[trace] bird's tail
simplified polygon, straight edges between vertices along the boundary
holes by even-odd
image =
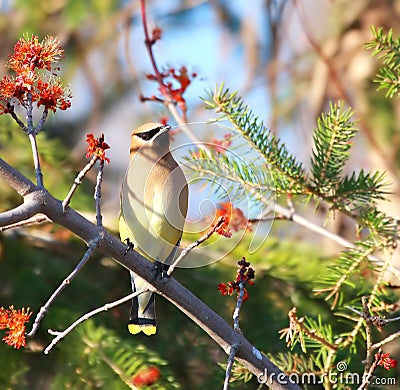
[[[155,301],[155,296],[154,292],[148,291],[137,296],[132,299],[132,306],[129,320],[128,329],[131,334],[137,334],[142,332],[148,336],[155,334],[157,329],[156,324]],[[132,291],[135,292],[142,288],[147,282],[131,271],[131,277]]]

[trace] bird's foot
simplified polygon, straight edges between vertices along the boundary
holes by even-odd
[[[169,266],[166,264],[162,263],[158,261],[155,261],[154,266],[154,271],[153,280],[154,280],[158,277],[162,280],[166,281],[169,277],[169,276],[167,273]]]
[[[125,251],[124,254],[125,256],[129,251],[134,249],[134,243],[129,240],[131,239],[127,238],[122,242],[126,243],[127,246]]]

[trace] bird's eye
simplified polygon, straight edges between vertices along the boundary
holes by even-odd
[[[144,132],[140,133],[136,133],[135,135],[143,140],[147,141],[153,138],[162,128],[163,127],[157,127],[157,128]]]
[[[150,138],[150,137],[149,133],[139,133],[135,135],[144,140],[149,140]]]

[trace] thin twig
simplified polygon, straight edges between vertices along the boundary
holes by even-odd
[[[226,369],[225,379],[224,381],[223,390],[228,390],[229,386],[229,383],[233,366],[235,356],[239,348],[240,344],[241,343],[236,343],[232,345],[228,359],[228,363]]]
[[[363,321],[362,315],[358,320],[353,330],[352,331],[346,338],[342,345],[342,348],[345,349],[351,344],[352,344],[355,338],[362,327],[364,320]]]
[[[166,105],[168,109],[179,126],[179,130],[180,128],[188,137],[191,141],[195,143],[197,148],[202,150],[204,151],[208,151],[208,149],[204,144],[190,129],[187,124],[187,119],[186,117],[182,117],[180,116],[176,107],[173,102],[168,101],[167,100]]]
[[[333,351],[337,351],[337,346],[329,342],[322,337],[317,334],[315,330],[309,330],[304,324],[304,317],[298,318],[297,315],[297,310],[295,306],[288,314],[289,318],[290,318],[290,322],[292,322],[304,333],[310,338],[316,341]]]
[[[88,248],[81,260],[78,264],[73,270],[63,281],[59,286],[53,293],[45,304],[45,305],[41,307],[36,317],[33,325],[31,331],[26,336],[31,337],[35,335],[40,325],[41,321],[47,312],[49,308],[54,302],[56,299],[62,292],[72,281],[83,268],[87,262],[92,256],[94,251],[97,247],[100,241],[100,237],[97,237],[89,243]]]
[[[22,121],[17,115],[14,110],[14,106],[12,104],[8,103],[7,102],[7,106],[8,112],[16,122],[24,131],[26,133],[28,133],[28,129],[24,123]]]
[[[183,258],[187,256],[189,252],[198,246],[211,237],[214,232],[225,222],[225,220],[223,216],[221,216],[210,230],[206,231],[208,232],[202,236],[197,240],[185,248],[169,268],[167,272],[167,276],[170,276],[174,270],[183,259]]]
[[[43,111],[41,119],[40,119],[35,128],[34,131],[35,134],[38,134],[43,127],[44,124],[47,118],[48,114],[48,109],[46,106]]]
[[[82,182],[82,180],[85,176],[92,168],[98,159],[98,155],[94,155],[87,165],[81,170],[74,180],[74,182],[69,192],[65,198],[62,203],[63,209],[64,213],[65,212],[70,203],[72,197],[78,187]]]
[[[20,221],[15,223],[4,226],[0,226],[0,232],[2,232],[11,229],[32,225],[46,223],[50,223],[52,222],[46,215],[42,214],[38,214],[25,220]]]
[[[324,384],[324,390],[328,390],[332,389],[332,384],[330,380],[329,375],[331,369],[333,365],[334,360],[337,355],[337,351],[331,350],[329,350],[325,361],[323,373],[324,371],[325,375],[323,376]]]
[[[245,290],[244,286],[246,282],[243,279],[243,272],[240,272],[239,292],[236,303],[235,309],[233,313],[233,329],[240,334],[242,334],[239,323],[240,311],[243,303]],[[234,361],[236,354],[238,351],[241,344],[237,342],[232,345],[229,356],[226,370],[223,390],[228,390],[229,382]]]
[[[144,42],[148,52],[150,60],[158,82],[161,84],[163,83],[163,78],[160,72],[156,63],[154,54],[152,50],[152,47],[154,43],[155,42],[150,39],[148,28],[145,0],[141,0],[140,2],[141,6],[141,15],[144,33],[145,37],[145,41]]]
[[[40,162],[37,144],[36,140],[36,136],[33,132],[28,134],[29,139],[31,144],[32,151],[34,163],[35,171],[36,178],[38,187],[43,188],[44,188],[43,181],[43,176],[41,171]]]
[[[393,317],[395,318],[388,319],[384,319],[384,321],[388,323],[391,322],[399,321],[400,319],[400,317]]]
[[[400,338],[400,331],[397,332],[392,334],[383,340],[379,342],[372,345],[371,344],[371,349],[374,350],[383,346],[384,345],[397,339]]]
[[[351,242],[340,236],[336,234],[331,232],[296,213],[292,213],[292,211],[276,203],[275,208],[276,213],[281,217],[278,219],[284,219],[293,222],[329,239],[346,248],[355,248],[355,245]],[[368,258],[370,261],[380,265],[384,265],[385,261],[369,253]],[[388,265],[388,270],[392,272],[394,275],[400,279],[400,269],[392,265]]]
[[[161,87],[163,84],[163,77],[161,73],[158,68],[153,50],[153,46],[155,42],[150,38],[147,19],[146,8],[145,0],[140,0],[141,8],[141,15],[145,39],[144,41],[149,57],[152,66],[158,83]],[[189,139],[197,144],[196,146],[200,149],[207,150],[207,149],[203,144],[198,137],[196,137],[186,124],[187,120],[185,113],[182,113],[183,116],[181,117],[178,112],[173,98],[168,93],[168,96],[165,96],[167,100],[164,103],[165,105],[172,115],[177,123],[181,126],[182,131],[189,137]]]
[[[26,106],[27,114],[27,126],[28,134],[34,134],[33,119],[33,99],[32,92],[28,92],[27,95],[27,108]]]
[[[112,308],[130,300],[135,297],[144,292],[148,291],[147,286],[134,292],[130,294],[125,297],[113,302],[104,305],[82,316],[62,332],[50,330],[50,328],[48,331],[50,334],[56,336],[52,341],[46,348],[44,351],[44,354],[48,354],[53,347],[61,340],[80,324],[86,320],[99,313],[105,311],[107,311]]]
[[[104,160],[100,160],[100,163],[96,181],[94,196],[96,208],[96,216],[97,226],[102,226],[101,201],[101,185],[103,176],[104,166]]]
[[[368,372],[367,372],[363,375],[363,379],[362,383],[358,388],[357,390],[359,390],[366,389],[370,384],[372,375],[376,368],[380,359],[380,354],[382,353],[381,349],[370,366]]]
[[[369,310],[369,302],[367,298],[368,297],[363,296],[362,301],[363,317],[365,321],[366,341],[366,359],[363,377],[367,375],[371,366],[372,362],[372,347],[371,349],[372,343],[371,324],[371,320]]]
[[[243,302],[244,292],[244,284],[245,283],[241,282],[239,284],[239,294],[237,300],[235,309],[233,315],[234,326],[234,330],[238,332],[242,332],[241,331],[239,324],[239,319],[241,307]]]
[[[267,370],[270,375],[266,379],[266,384],[275,390],[301,389],[298,385],[292,383],[287,375],[277,367],[260,351],[243,336],[234,331],[224,320],[187,289],[179,283],[172,276],[166,283],[158,278],[154,279],[153,269],[145,258],[135,251],[126,252],[126,245],[106,230],[95,225],[71,208],[66,213],[62,213],[62,204],[48,192],[38,188],[27,178],[0,158],[0,177],[20,194],[24,199],[23,207],[28,208],[29,213],[24,213],[24,219],[42,211],[55,223],[62,225],[88,243],[102,232],[102,238],[99,250],[108,256],[115,259],[119,264],[133,271],[143,278],[151,283],[153,287],[157,289],[159,294],[180,310],[201,328],[225,351],[229,353],[231,346],[240,339],[241,345],[240,349],[236,356],[236,360],[251,371],[255,375],[261,375]],[[8,222],[4,220],[4,226],[17,221],[13,212],[0,213],[9,217]],[[131,295],[127,299],[131,299]]]
[[[234,362],[236,354],[238,351],[241,343],[234,343],[231,347],[226,369],[223,390],[228,390],[229,386],[229,383],[231,376],[232,369]],[[238,296],[235,309],[233,314],[234,330],[239,333],[242,333],[239,325],[239,318],[241,306],[243,302],[244,290],[243,281],[239,285],[240,292]]]

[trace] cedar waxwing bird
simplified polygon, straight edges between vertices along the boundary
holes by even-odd
[[[172,128],[156,123],[148,123],[137,128],[132,134],[130,149],[130,163],[123,181],[121,195],[121,213],[119,221],[119,228],[121,240],[125,241],[129,240],[137,251],[151,261],[155,261],[165,270],[173,261],[182,236],[188,205],[188,189],[186,179],[181,169],[170,153],[168,132]],[[128,328],[131,334],[136,334],[142,331],[148,336],[156,333],[155,299],[154,292],[149,291],[141,294],[133,299]],[[138,290],[147,282],[131,271],[131,281],[133,293]]]

